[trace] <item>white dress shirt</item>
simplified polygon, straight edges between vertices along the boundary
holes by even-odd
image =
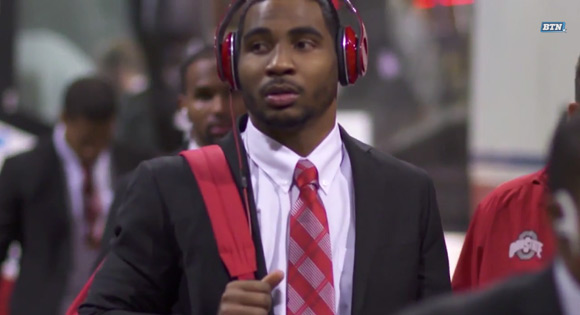
[[[563,262],[562,258],[557,258],[554,267],[554,278],[557,291],[562,312],[563,315],[576,315],[580,314],[580,285],[574,278]]]
[[[293,175],[296,164],[302,157],[259,131],[249,119],[246,130],[241,135],[247,152],[252,184],[266,265],[268,272],[282,270],[287,275],[287,254],[289,234],[288,226],[291,207],[298,198],[299,190],[293,183]],[[320,188],[318,193],[325,207],[327,213],[331,243],[336,306],[337,314],[351,314],[354,255],[355,226],[354,221],[354,192],[350,159],[343,145],[337,124],[330,133],[306,159],[310,160],[318,169]],[[286,315],[286,277],[273,292],[274,313],[278,315]]]
[[[65,138],[65,128],[64,124],[59,124],[54,128],[53,139],[57,153],[62,162],[68,190],[68,204],[72,215],[75,220],[80,219],[81,221],[84,216],[83,188],[84,174],[80,161],[76,154],[68,144]],[[108,150],[101,153],[98,157],[93,168],[93,184],[99,197],[102,208],[102,212],[98,219],[97,224],[104,228],[109,208],[113,198],[113,194],[111,178],[111,154]]]

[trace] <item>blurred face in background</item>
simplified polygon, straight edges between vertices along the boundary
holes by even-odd
[[[67,117],[65,114],[63,121],[66,127],[66,131],[65,136],[66,140],[69,145],[77,155],[83,165],[90,166],[95,162],[100,153],[101,153],[111,145],[113,137],[114,119],[109,119],[102,121],[92,121],[83,117]]]
[[[193,124],[192,136],[200,146],[214,144],[232,130],[232,123],[229,105],[229,98],[230,90],[228,85],[220,80],[217,74],[217,65],[215,59],[211,58],[202,58],[191,63],[187,69],[185,80],[185,94],[180,95],[180,107],[187,109],[188,116]],[[243,100],[241,94],[237,92],[232,92],[232,104],[235,118],[246,112]]]

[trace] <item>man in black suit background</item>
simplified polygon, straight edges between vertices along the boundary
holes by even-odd
[[[203,46],[196,52],[187,57],[180,68],[181,90],[179,97],[179,108],[190,122],[192,126],[187,135],[187,139],[180,150],[191,150],[204,146],[214,144],[225,136],[232,129],[232,120],[229,103],[229,86],[220,80],[217,73],[215,54],[213,46]],[[99,263],[105,256],[108,251],[109,243],[112,238],[116,221],[116,216],[128,187],[132,173],[126,175],[121,179],[116,191],[103,236],[104,243],[99,258]],[[232,96],[232,101],[234,120],[246,112],[241,93],[235,91]]]
[[[238,74],[249,115],[241,118],[237,127],[242,135],[230,134],[220,143],[240,191],[242,181],[248,181],[252,235],[256,249],[258,268],[255,281],[232,281],[220,258],[211,226],[198,185],[186,161],[180,156],[159,158],[142,164],[137,170],[119,214],[115,238],[110,253],[95,278],[86,301],[80,308],[80,314],[167,314],[177,302],[181,314],[286,314],[287,309],[301,314],[295,307],[298,303],[305,310],[323,308],[318,314],[389,314],[421,299],[450,291],[449,266],[434,188],[431,179],[421,170],[381,153],[349,136],[336,122],[337,103],[338,57],[335,48],[339,22],[337,13],[329,0],[268,0],[251,2],[243,13],[239,30]],[[298,278],[323,279],[324,290],[300,290],[295,282]],[[239,170],[234,137],[239,137],[243,168]],[[303,194],[312,194],[314,189],[318,197],[308,199],[309,207],[303,208]],[[320,234],[308,236],[298,230],[307,225]],[[295,217],[298,208],[307,213],[305,221]],[[297,245],[303,249],[304,259],[296,259]],[[295,277],[297,269],[311,276]],[[305,184],[301,173],[312,177]],[[303,242],[310,237],[323,241]],[[288,224],[289,220],[303,225]]]
[[[553,139],[548,159],[547,169],[550,204],[548,208],[549,217],[552,222],[556,236],[558,255],[551,266],[539,272],[518,277],[485,290],[469,294],[462,294],[436,299],[405,311],[400,315],[460,315],[467,314],[474,315],[501,314],[536,315],[576,315],[580,309],[580,169],[580,117],[574,117],[560,125]]]
[[[136,167],[140,161],[149,157],[135,153],[124,146],[111,144],[116,107],[115,95],[112,86],[99,78],[87,77],[73,82],[65,92],[61,121],[55,128],[51,136],[40,139],[32,150],[7,159],[0,174],[0,262],[4,260],[10,243],[16,240],[21,246],[20,273],[14,288],[11,303],[11,314],[63,314],[92,272],[92,267],[100,246],[100,239],[109,206],[113,197],[114,184],[117,177]]]

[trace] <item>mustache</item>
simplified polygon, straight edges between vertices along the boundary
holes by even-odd
[[[270,89],[274,86],[286,86],[290,87],[295,90],[299,93],[303,93],[303,88],[299,85],[291,81],[283,79],[284,78],[276,78],[263,85],[259,90],[260,95],[266,95],[269,89]]]

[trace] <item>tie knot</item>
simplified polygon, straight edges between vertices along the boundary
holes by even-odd
[[[294,175],[294,179],[295,183],[299,189],[301,189],[310,185],[314,186],[315,190],[319,187],[318,182],[318,172],[314,164],[312,164],[308,159],[299,160],[295,168]]]

